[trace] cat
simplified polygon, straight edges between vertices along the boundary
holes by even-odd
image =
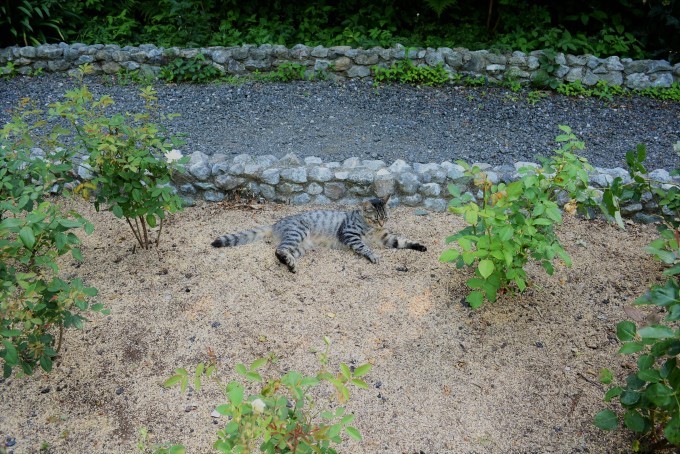
[[[287,267],[289,271],[295,273],[297,260],[316,245],[345,246],[368,259],[372,263],[377,263],[379,258],[366,243],[366,239],[374,239],[387,248],[410,249],[423,252],[428,251],[424,245],[391,233],[383,227],[388,218],[387,209],[387,199],[373,198],[362,203],[359,208],[351,211],[314,210],[283,218],[271,226],[260,227],[234,234],[227,234],[219,237],[212,242],[212,247],[224,247],[239,246],[272,236],[280,242],[275,251],[276,258]]]

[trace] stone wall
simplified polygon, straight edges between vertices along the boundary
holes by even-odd
[[[463,167],[451,162],[420,164],[411,164],[399,159],[390,165],[380,160],[363,160],[353,157],[341,162],[323,162],[319,157],[307,157],[302,159],[291,153],[279,159],[271,155],[257,156],[242,154],[231,159],[223,155],[208,156],[200,152],[193,152],[184,174],[178,175],[175,184],[186,203],[190,205],[201,199],[212,202],[221,201],[233,194],[242,192],[274,202],[297,204],[313,203],[321,205],[335,203],[351,206],[370,196],[391,196],[391,203],[422,207],[434,211],[444,211],[450,199],[448,185],[453,184],[459,187],[462,193],[468,192],[479,200],[483,194],[472,185],[469,177],[465,176]],[[482,163],[476,163],[493,183],[514,181],[519,178],[518,169],[522,167],[540,167],[534,163],[519,162],[512,165],[493,166]],[[597,168],[589,177],[594,189],[604,188],[613,182],[614,178],[621,177],[625,184],[632,180],[624,168],[607,169]],[[659,212],[650,195],[639,202],[622,208],[622,213],[641,221],[650,219],[647,213]],[[650,173],[651,178],[663,184],[678,184],[680,180],[675,180],[666,170],[658,169]],[[569,199],[557,199],[562,206]]]
[[[250,73],[271,71],[287,61],[305,66],[310,74],[322,72],[329,78],[363,78],[371,76],[373,66],[389,67],[396,61],[408,58],[416,65],[441,66],[451,75],[460,74],[486,78],[491,81],[511,80],[526,84],[539,73],[541,50],[527,54],[518,51],[504,54],[493,53],[485,50],[475,51],[459,48],[408,48],[398,45],[392,48],[355,49],[347,46],[323,47],[269,45],[232,47],[216,47],[187,49],[158,47],[151,45],[130,46],[70,44],[54,44],[0,49],[0,68],[11,62],[15,70],[22,74],[29,74],[37,70],[52,72],[72,70],[85,63],[91,63],[97,73],[115,74],[122,69],[142,71],[157,74],[162,66],[178,58],[191,59],[200,53],[206,57],[207,62],[226,74],[243,75]],[[566,82],[580,81],[588,87],[601,80],[613,85],[621,85],[634,89],[653,87],[669,87],[680,80],[680,64],[673,65],[663,60],[634,60],[612,56],[604,59],[588,55],[573,56],[560,53],[555,59],[557,68],[551,76]]]

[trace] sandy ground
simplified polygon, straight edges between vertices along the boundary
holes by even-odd
[[[32,378],[0,380],[0,435],[15,437],[14,453],[37,453],[44,443],[52,453],[136,452],[139,429],[150,431],[149,443],[182,442],[191,453],[208,453],[224,420],[214,420],[210,414],[225,399],[215,385],[187,394],[160,386],[179,367],[192,368],[215,352],[223,380],[235,379],[232,367],[273,353],[278,360],[270,372],[296,370],[312,374],[318,366],[315,350],[323,348],[323,335],[332,338],[331,365],[373,363],[373,369],[366,377],[371,389],[354,391],[348,405],[365,440],[344,442],[339,452],[366,453],[627,452],[631,439],[623,432],[605,433],[592,426],[593,416],[604,407],[596,375],[601,367],[613,367],[618,378],[625,377],[628,358],[616,355],[615,323],[627,318],[623,310],[653,282],[661,282],[661,268],[642,249],[655,235],[654,227],[630,225],[625,232],[600,222],[567,219],[559,235],[574,263],[571,269],[559,265],[553,278],[534,265],[528,270],[533,285],[522,295],[509,295],[474,312],[462,304],[470,271],[437,262],[446,237],[464,226],[461,219],[451,214],[415,215],[413,209],[397,208],[389,223],[392,230],[428,245],[428,252],[381,250],[382,261],[376,266],[348,251],[324,249],[309,252],[293,275],[276,261],[272,245],[262,242],[236,248],[212,249],[210,243],[216,235],[274,222],[284,215],[309,209],[268,204],[259,209],[231,209],[215,204],[192,207],[170,218],[159,250],[131,252],[132,240],[126,225],[108,213],[97,213],[81,201],[76,206],[96,224],[95,234],[84,238],[84,264],[63,261],[64,275],[80,277],[100,290],[97,299],[112,310],[109,316],[95,316],[82,332],[68,331],[60,361],[50,374],[38,372]]]

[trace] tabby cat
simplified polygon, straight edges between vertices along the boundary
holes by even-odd
[[[273,225],[260,227],[234,234],[226,234],[212,241],[212,247],[228,247],[242,245],[273,236],[279,242],[275,254],[279,261],[287,266],[290,272],[296,272],[296,261],[316,245],[346,246],[375,264],[379,258],[370,248],[365,240],[375,239],[387,248],[410,249],[423,252],[427,250],[424,245],[398,236],[391,233],[383,227],[388,217],[386,206],[387,200],[374,198],[360,204],[360,208],[349,211],[314,210],[283,218]]]

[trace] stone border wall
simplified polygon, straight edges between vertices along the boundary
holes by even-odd
[[[162,66],[178,58],[191,59],[200,53],[206,57],[207,62],[225,74],[238,75],[270,71],[287,62],[303,65],[311,75],[321,73],[330,79],[363,78],[371,76],[373,66],[389,67],[398,60],[411,59],[415,65],[437,66],[441,64],[451,77],[456,74],[483,77],[490,81],[512,80],[528,84],[539,72],[541,51],[530,52],[494,53],[485,50],[471,51],[461,48],[406,48],[400,45],[390,48],[355,49],[348,46],[316,47],[297,45],[290,48],[280,45],[246,45],[239,47],[216,47],[184,49],[175,47],[165,48],[147,44],[136,47],[98,44],[94,45],[61,43],[0,49],[0,68],[10,62],[20,74],[30,74],[38,70],[53,72],[72,70],[85,63],[91,63],[96,73],[115,74],[123,69],[158,74]],[[680,80],[680,63],[673,66],[666,60],[634,60],[612,56],[604,59],[588,55],[575,56],[558,53],[555,60],[557,68],[551,76],[566,82],[580,81],[586,86],[593,86],[599,81],[634,89],[653,87],[669,87]]]
[[[468,192],[480,201],[482,193],[472,185],[469,177],[465,176],[463,167],[451,162],[420,164],[410,164],[400,159],[389,165],[380,160],[363,160],[353,157],[341,162],[324,162],[318,157],[299,158],[291,153],[279,159],[271,155],[257,156],[242,154],[231,159],[224,155],[209,156],[197,151],[192,154],[184,174],[176,175],[175,185],[187,204],[191,205],[201,199],[211,202],[219,202],[235,193],[244,192],[273,202],[299,204],[313,203],[322,205],[333,203],[352,206],[369,197],[375,196],[384,197],[390,195],[392,205],[418,206],[434,211],[445,211],[450,200],[448,184],[458,185],[462,193]],[[492,166],[481,162],[475,164],[486,172],[488,179],[493,183],[514,181],[519,178],[518,170],[522,167],[540,167],[536,163],[518,162],[513,165]],[[614,178],[621,177],[624,183],[632,182],[628,172],[622,168],[607,169],[598,168],[589,176],[593,189],[600,190],[613,182]],[[622,208],[622,213],[644,223],[653,219],[650,213],[659,212],[649,193],[640,202]],[[668,171],[658,168],[650,173],[650,177],[664,185],[679,184],[680,180],[671,177]],[[564,197],[558,197],[558,202],[561,206],[570,200]]]

